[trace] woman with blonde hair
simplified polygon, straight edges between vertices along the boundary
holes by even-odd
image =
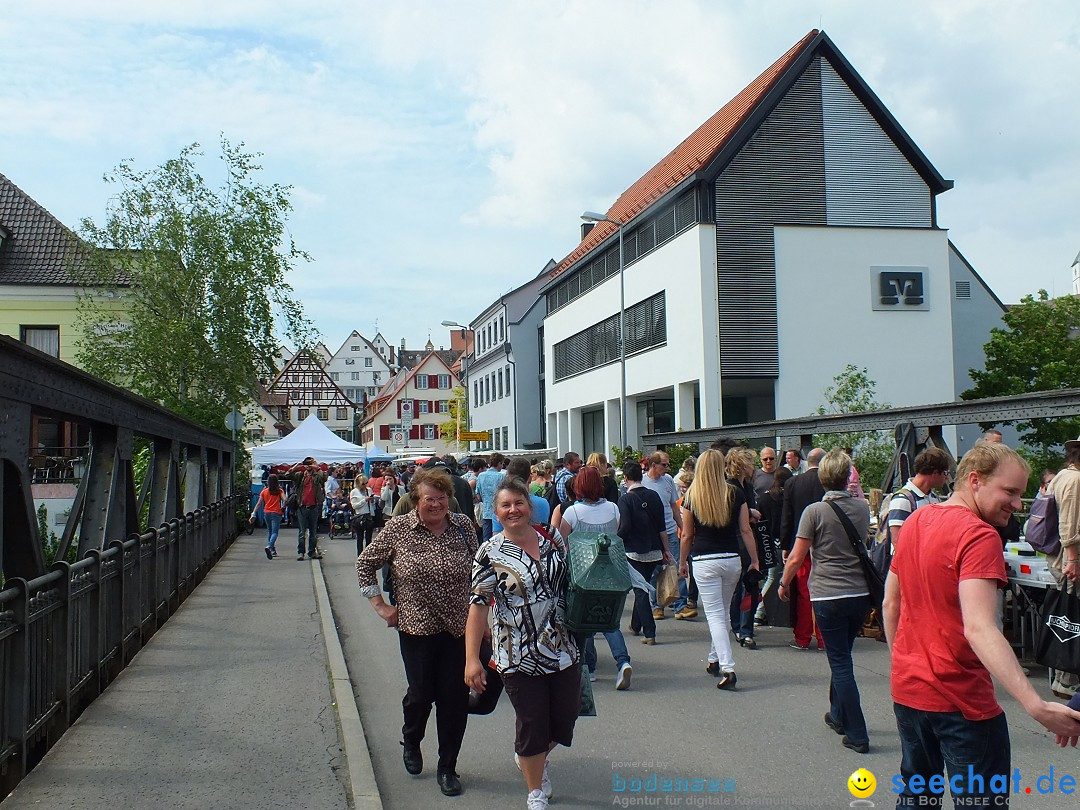
[[[740,646],[755,650],[757,645],[754,637],[754,619],[760,598],[760,577],[757,572],[748,577],[744,574],[736,585],[729,608],[734,635]],[[756,507],[757,496],[753,486],[753,480],[757,459],[756,451],[743,447],[737,447],[730,450],[725,457],[725,472],[728,482],[742,490],[746,500],[752,532],[762,516]],[[754,543],[758,551],[759,565],[762,559],[763,549],[755,533]],[[744,551],[741,556],[745,570],[749,555]],[[742,609],[745,601],[747,609]]]
[[[615,481],[613,471],[611,475],[608,474],[611,469],[604,454],[597,452],[593,452],[588,456],[585,466],[591,467],[595,468],[599,472],[603,489],[603,495],[606,500],[616,505],[619,498],[618,486]]]
[[[751,559],[750,569],[759,570],[757,550],[749,523],[749,511],[743,491],[726,480],[723,455],[718,451],[709,449],[697,461],[694,480],[684,499],[682,508],[683,530],[680,546],[680,576],[689,576],[688,559],[692,558],[702,604],[710,630],[711,641],[706,671],[720,678],[717,688],[732,690],[737,682],[731,645],[729,604],[742,572],[740,548],[744,546]]]
[[[680,470],[674,477],[680,498],[685,496],[686,493],[693,481],[696,462],[696,457],[690,456],[684,460]]]

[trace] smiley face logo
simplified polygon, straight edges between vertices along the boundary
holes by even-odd
[[[871,772],[864,768],[861,768],[851,774],[847,782],[848,788],[851,795],[857,798],[865,798],[870,796],[876,791],[876,778]]]

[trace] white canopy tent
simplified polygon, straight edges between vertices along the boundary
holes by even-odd
[[[340,438],[326,427],[315,415],[311,414],[289,435],[277,441],[248,448],[251,453],[253,464],[271,466],[296,463],[308,456],[314,457],[318,463],[334,464],[363,461],[367,455],[365,449]]]

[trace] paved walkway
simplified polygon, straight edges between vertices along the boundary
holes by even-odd
[[[3,804],[3,808],[111,808],[118,810],[173,808],[307,808],[325,810],[349,807],[349,783],[327,667],[328,653],[324,641],[313,571],[321,563],[297,560],[292,550],[296,531],[285,531],[279,543],[281,556],[270,563],[264,558],[265,530],[240,537],[188,599]]]

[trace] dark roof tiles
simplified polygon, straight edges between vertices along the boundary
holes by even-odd
[[[8,232],[0,245],[0,284],[73,285],[74,281],[71,272],[78,259],[77,252],[80,242],[75,234],[6,177],[0,173],[0,225]]]

